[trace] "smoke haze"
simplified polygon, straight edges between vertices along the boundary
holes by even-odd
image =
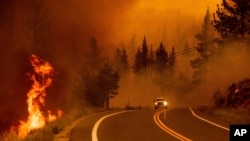
[[[152,1],[148,0],[136,0],[114,1],[116,0],[99,1],[95,0],[91,1],[84,1],[76,0],[70,1],[63,1],[52,1],[47,2],[50,11],[53,18],[55,33],[62,38],[69,40],[71,38],[80,38],[87,41],[93,36],[97,38],[98,40],[106,49],[115,44],[122,42],[128,42],[134,34],[136,34],[139,46],[140,41],[144,36],[148,37],[150,43],[158,46],[160,41],[165,40],[169,45],[176,44],[174,40],[178,34],[192,30],[192,26],[201,26],[200,22],[203,18],[208,5],[213,12],[219,0],[215,1],[204,0],[198,2],[194,0],[184,1],[179,0],[170,2],[161,0]],[[163,37],[164,31],[166,35]],[[192,36],[187,33],[187,36]]]
[[[110,60],[113,60],[114,52],[116,47],[124,46],[128,50],[129,62],[131,67],[133,65],[134,57],[137,48],[142,45],[143,38],[145,35],[149,47],[155,49],[159,47],[161,40],[169,53],[174,45],[177,52],[183,51],[184,46],[187,42],[192,49],[198,44],[194,34],[201,32],[202,23],[208,6],[212,15],[216,9],[216,5],[221,3],[221,0],[176,0],[172,1],[168,0],[124,0],[120,1],[114,0],[44,0],[42,6],[45,19],[39,19],[50,26],[45,28],[47,32],[41,33],[42,37],[46,34],[49,40],[41,38],[42,43],[49,42],[40,48],[40,57],[48,61],[55,67],[56,71],[52,86],[48,90],[46,101],[47,108],[56,110],[60,108],[70,111],[72,105],[77,105],[80,110],[84,102],[75,104],[69,103],[69,101],[79,100],[73,93],[81,91],[75,87],[83,82],[81,75],[86,73],[90,66],[87,57],[90,41],[93,37],[97,40],[97,44],[101,49],[102,55]],[[198,56],[194,49],[188,57],[181,54],[176,56],[177,62],[177,72],[175,78],[175,84],[181,88],[176,91],[169,89],[164,93],[155,85],[150,81],[151,77],[137,79],[131,73],[125,78],[121,78],[119,93],[111,102],[111,107],[124,107],[128,104],[132,106],[141,106],[152,107],[155,96],[165,96],[169,101],[170,105],[177,106],[187,106],[201,104],[208,101],[208,98],[212,96],[214,90],[221,86],[225,87],[229,84],[249,76],[250,68],[246,60],[250,59],[246,50],[229,49],[222,52],[220,61],[214,60],[211,65],[214,69],[209,72],[207,84],[193,91],[192,76],[193,71],[190,67],[190,60]],[[28,59],[30,54],[34,52],[30,30],[30,24],[26,21],[31,14],[27,12],[29,0],[19,1],[13,0],[8,3],[3,1],[0,2],[1,11],[0,24],[0,42],[1,70],[0,119],[5,127],[10,122],[17,121],[26,117],[26,94],[32,85],[25,73],[30,73],[31,67]],[[51,56],[47,55],[47,51],[54,55]]]

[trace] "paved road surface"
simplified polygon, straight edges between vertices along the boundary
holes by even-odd
[[[159,141],[163,140],[174,141],[179,140],[163,130],[157,125],[153,117],[157,113],[161,110],[136,110],[122,113],[107,117],[103,119],[98,128],[97,133],[98,141]],[[159,114],[159,118],[167,127],[191,140],[198,141],[229,141],[229,131],[215,126],[209,123],[203,121],[194,116],[188,108],[182,108],[180,109],[170,109],[166,111]],[[116,112],[112,111],[110,112],[100,113],[87,117],[83,120],[73,129],[71,134],[70,141],[92,141],[92,130],[96,122],[103,117],[111,114]]]

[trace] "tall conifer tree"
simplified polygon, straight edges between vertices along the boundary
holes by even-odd
[[[220,33],[221,37],[225,40],[244,40],[248,38],[249,40],[250,30],[250,1],[248,0],[222,0],[221,8],[218,4],[216,14],[214,14],[214,19],[213,24],[216,30]]]
[[[194,69],[193,76],[193,82],[196,84],[200,84],[200,83],[205,81],[207,77],[208,65],[209,65],[208,63],[214,53],[214,34],[213,27],[211,22],[209,8],[208,8],[203,22],[202,29],[201,33],[200,33],[196,35],[196,39],[198,40],[198,45],[196,48],[196,49],[198,53],[198,57],[192,60],[191,59],[190,66]]]

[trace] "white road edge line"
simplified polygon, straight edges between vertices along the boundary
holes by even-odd
[[[122,112],[118,112],[107,115],[101,118],[95,123],[93,128],[92,131],[92,141],[98,141],[97,132],[98,128],[100,124],[105,118],[115,115],[120,114],[126,112],[130,112],[128,111],[120,111]]]
[[[227,128],[223,126],[217,124],[208,120],[201,117],[195,114],[191,107],[189,107],[190,110],[194,117],[195,116],[197,118],[206,122],[213,125],[223,129],[229,131],[229,128]]]

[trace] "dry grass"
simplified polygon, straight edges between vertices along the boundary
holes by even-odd
[[[212,111],[212,114],[221,119],[230,123],[231,124],[249,124],[250,122],[250,112],[249,110],[241,109],[216,109]]]
[[[31,132],[23,139],[18,138],[17,134],[8,132],[6,132],[0,135],[0,141],[53,141],[56,134],[60,132],[65,127],[68,125],[69,125],[75,120],[80,117],[85,116],[83,115],[88,115],[93,113],[100,112],[104,111],[106,109],[100,108],[90,108],[92,109],[86,108],[84,108],[80,110],[74,110],[69,113],[71,114],[66,114],[59,118],[53,122],[49,123],[42,129],[35,130]]]
[[[250,111],[246,109],[242,108],[234,109],[236,108],[218,108],[204,107],[200,107],[199,110],[204,113],[211,115],[221,120],[226,121],[231,124],[250,124]]]
[[[36,130],[35,130],[31,132],[23,139],[18,138],[17,134],[12,132],[7,132],[3,133],[0,137],[0,141],[53,141],[55,134],[56,134],[61,131],[64,127],[70,123],[73,119],[65,116],[53,122],[47,124],[44,128]]]

